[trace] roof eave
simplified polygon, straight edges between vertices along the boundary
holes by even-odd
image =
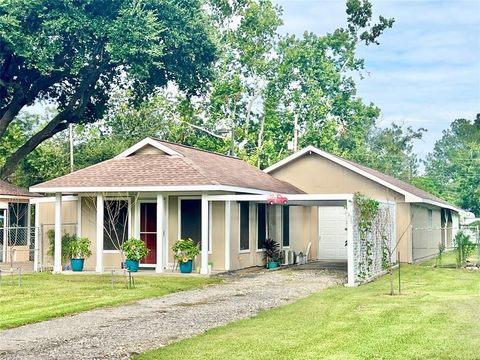
[[[270,194],[272,190],[266,190],[225,185],[198,185],[180,186],[175,185],[171,186],[108,186],[104,187],[100,186],[89,187],[69,186],[62,187],[58,186],[45,187],[41,186],[33,186],[28,189],[32,192],[41,193],[67,193],[71,194],[80,193],[117,192],[184,192],[199,191],[197,192],[210,191],[243,192],[253,194]]]

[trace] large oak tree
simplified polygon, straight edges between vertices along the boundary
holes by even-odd
[[[0,3],[0,139],[4,139],[10,125],[24,108],[42,100],[56,105],[57,113],[43,126],[34,133],[9,156],[0,171],[0,177],[5,178],[14,171],[16,165],[41,143],[67,127],[69,123],[88,123],[99,119],[105,111],[112,93],[122,88],[130,88],[133,101],[141,101],[157,89],[172,82],[189,96],[202,91],[212,74],[211,65],[217,55],[213,28],[207,11],[200,0],[7,0]]]

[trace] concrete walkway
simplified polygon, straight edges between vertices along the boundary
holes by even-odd
[[[209,329],[252,316],[263,310],[289,303],[312,293],[345,282],[345,272],[314,269],[291,268],[283,270],[238,274],[234,276],[227,276],[225,283],[189,291],[176,293],[159,298],[143,300],[129,305],[89,311],[74,315],[20,327],[0,332],[0,359],[129,359],[131,355],[167,345],[173,342],[199,334]]]

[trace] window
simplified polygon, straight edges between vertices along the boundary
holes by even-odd
[[[249,249],[249,203],[247,202],[241,202],[240,205],[240,251],[248,251]]]
[[[128,239],[129,233],[129,202],[126,200],[106,200],[104,203],[104,250],[119,250],[124,241]]]
[[[428,229],[431,230],[432,230],[433,226],[433,211],[430,209],[428,209]]]
[[[289,227],[289,207],[287,206],[283,206],[282,219],[282,246],[284,247],[288,247],[290,246]]]
[[[27,225],[28,213],[28,203],[8,203],[8,223],[7,238],[8,244],[12,246],[16,245],[21,246],[28,245]]]
[[[28,204],[26,203],[10,203],[8,204],[9,226],[12,227],[26,227],[27,225],[28,209]]]
[[[180,235],[182,239],[190,238],[196,243],[201,245],[201,227],[202,223],[201,212],[201,200],[197,199],[182,199],[180,203],[180,212],[181,222]]]
[[[264,241],[267,237],[267,208],[266,204],[257,204],[257,249],[259,250],[264,249]]]

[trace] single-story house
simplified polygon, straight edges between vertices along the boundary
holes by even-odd
[[[262,240],[273,237],[287,254],[291,251],[308,253],[309,259],[330,260],[346,262],[348,266],[348,284],[352,285],[364,279],[366,273],[374,275],[382,271],[382,235],[387,235],[391,244],[398,238],[412,239],[401,235],[398,230],[409,226],[409,218],[421,217],[425,208],[425,226],[437,227],[435,213],[454,213],[454,207],[425,196],[413,204],[419,196],[393,185],[388,185],[384,177],[381,183],[370,179],[365,180],[355,171],[344,171],[342,166],[325,169],[319,150],[309,147],[264,171],[250,165],[240,159],[148,137],[114,158],[58,178],[31,187],[30,192],[54,194],[56,197],[37,199],[36,223],[39,229],[35,247],[40,253],[35,269],[52,267],[55,272],[62,271],[61,255],[57,250],[52,258],[46,255],[49,239],[60,246],[62,233],[67,232],[90,238],[94,254],[85,262],[85,268],[99,272],[120,267],[122,257],[118,247],[126,238],[135,237],[144,240],[151,253],[141,263],[142,267],[153,268],[160,273],[173,267],[173,254],[170,247],[180,238],[189,237],[199,243],[201,250],[198,262],[201,273],[207,274],[209,262],[216,271],[234,270],[263,264]],[[374,249],[370,252],[372,269],[364,270],[365,247],[359,235],[357,211],[354,202],[354,194],[357,190],[380,201],[383,212],[388,215],[381,233],[374,234]],[[288,199],[287,204],[269,204],[272,194],[281,194]],[[334,178],[333,173],[340,177],[328,187],[321,183]],[[403,251],[406,261],[411,261],[407,245]],[[349,177],[352,186],[343,186]]]
[[[31,220],[31,209],[30,200],[39,196],[32,193],[25,189],[11,184],[5,181],[0,181],[0,263],[9,263],[11,260],[15,262],[24,262],[33,261],[33,241],[34,235]]]
[[[411,263],[438,254],[439,244],[443,244],[448,248],[453,248],[452,240],[459,228],[459,213],[461,209],[419,188],[373,169],[339,157],[312,146],[308,146],[266,169],[265,172],[276,178],[290,183],[307,193],[320,193],[324,194],[360,192],[375,199],[395,203],[396,234],[397,249],[401,256],[400,261]],[[320,243],[329,248],[336,249],[332,242],[339,243],[331,236],[323,236],[320,229]],[[339,256],[331,251],[319,256],[328,258]],[[340,210],[337,215],[329,214],[332,218],[344,219]],[[342,258],[346,258],[346,249],[343,249]],[[337,231],[342,231],[338,226]]]

